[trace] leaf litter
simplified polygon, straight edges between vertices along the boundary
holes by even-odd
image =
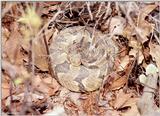
[[[2,51],[2,100],[2,111],[4,115],[14,114],[15,115],[60,115],[79,116],[84,115],[121,116],[140,116],[142,115],[155,116],[160,114],[160,92],[159,72],[160,68],[160,39],[159,41],[160,25],[160,7],[159,2],[75,2],[3,2],[2,3]],[[110,74],[106,75],[99,90],[86,93],[78,93],[72,92],[61,86],[58,82],[50,65],[50,63],[48,47],[59,31],[70,26],[89,26],[99,30],[105,33],[110,34],[120,48],[119,53],[116,59],[114,67]]]

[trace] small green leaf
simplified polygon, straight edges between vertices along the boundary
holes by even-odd
[[[147,80],[147,77],[143,74],[142,73],[139,77],[139,79],[140,83],[145,84],[146,84]]]
[[[22,83],[24,81],[20,78],[18,78],[14,80],[15,85],[18,85]]]
[[[151,74],[156,74],[158,72],[158,68],[153,64],[149,64],[146,68],[146,75]]]

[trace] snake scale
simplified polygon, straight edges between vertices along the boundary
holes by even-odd
[[[93,91],[98,89],[101,85],[103,79],[105,75],[109,73],[109,70],[113,67],[115,56],[118,52],[118,48],[114,41],[105,34],[97,30],[96,29],[93,36],[93,28],[89,27],[81,26],[75,26],[73,27],[69,27],[62,30],[61,30],[53,40],[50,46],[50,55],[51,59],[52,67],[53,68],[57,78],[61,85],[68,89],[72,91],[79,92]]]

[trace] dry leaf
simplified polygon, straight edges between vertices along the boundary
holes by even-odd
[[[124,83],[125,85],[127,81],[127,77],[125,76],[121,77],[119,77],[119,78],[114,80],[110,87],[110,90],[115,90],[120,88],[124,86]]]
[[[146,5],[140,12],[138,23],[138,27],[135,28],[135,29],[139,34],[141,42],[143,43],[148,40],[147,36],[153,31],[155,25],[150,23],[145,20],[145,17],[148,16],[149,13],[157,7],[157,5]]]
[[[51,88],[55,90],[52,92],[56,92],[60,87],[59,83],[56,81],[58,80],[56,80],[52,77],[50,75],[46,75],[46,77],[42,79],[42,82],[46,84]]]
[[[2,98],[0,99],[4,99],[10,95],[10,87],[9,83],[2,83]]]
[[[33,81],[33,85],[36,89],[36,90],[49,96],[56,94],[55,93],[59,88],[60,87],[56,80],[50,77],[47,77],[47,80],[46,78],[44,82],[43,78],[42,80],[38,74],[34,79],[33,77],[32,83]]]
[[[133,93],[126,94],[122,91],[124,90],[120,90],[117,96],[114,104],[114,108],[118,109],[123,107],[124,104],[131,98],[132,94]]]
[[[131,110],[130,108],[127,112],[121,113],[122,116],[141,116],[136,105],[137,104],[135,104],[131,106]]]
[[[122,116],[140,116],[137,106],[137,102],[139,99],[140,98],[132,97],[134,98],[130,98],[124,103],[123,107],[131,107],[125,112],[121,113]]]
[[[34,93],[28,93],[29,95],[29,97],[27,97],[27,101],[33,102],[37,102],[36,101],[44,99],[44,97],[45,96]],[[22,103],[25,98],[25,93],[23,92],[12,96],[13,98],[13,100],[20,100]]]
[[[132,55],[136,58],[138,54],[138,64],[141,64],[144,59],[144,57],[141,51],[139,49],[139,51],[136,49],[131,49],[131,52],[130,50],[129,55]]]
[[[146,15],[147,17],[149,13],[154,10],[154,9],[158,6],[154,4],[152,5],[147,5],[140,11],[139,20],[138,24],[140,24],[144,22]]]
[[[14,65],[13,65],[5,60],[3,60],[2,67],[2,68],[11,78],[15,78],[18,72],[19,68]]]
[[[137,101],[138,103],[139,97],[132,97],[134,98],[131,97],[128,101],[127,100],[123,106],[124,107],[129,106],[136,105]],[[130,92],[132,92],[131,90]]]
[[[150,54],[154,60],[155,60],[159,70],[160,70],[160,54],[159,49],[160,51],[160,46],[158,45],[156,45],[151,43],[149,44],[150,50]]]
[[[133,37],[131,37],[129,42],[129,46],[137,50],[137,49],[141,49],[142,47],[141,43],[137,41],[137,39]]]
[[[10,36],[9,38],[6,42],[4,46],[3,52],[7,54],[6,55],[10,58],[9,59],[12,63],[21,64],[22,64],[23,60],[23,56],[21,52],[20,51],[20,40],[22,37],[20,33],[18,32],[18,28],[16,23],[13,23],[12,27],[13,26],[15,27],[11,33],[10,32]]]
[[[67,113],[71,115],[78,115],[78,111],[79,109],[77,105],[69,98],[67,99],[66,99],[64,103],[64,107]]]
[[[2,86],[1,84],[2,90],[2,98],[3,100],[10,96],[10,82],[11,80],[8,75],[2,73]],[[12,90],[13,88],[12,93],[13,95],[15,92],[13,87]]]
[[[10,33],[8,29],[4,27],[4,29],[2,26],[2,48],[4,48],[6,41],[9,39]]]
[[[96,92],[92,92],[87,95],[82,97],[86,97],[84,101],[82,102],[82,106],[85,113],[87,113],[87,115],[94,115],[96,113],[98,115],[99,115],[104,112],[104,109],[102,107],[98,107],[97,97],[97,93]]]
[[[129,62],[129,56],[127,54],[121,61],[121,62],[117,70],[118,71],[123,71]]]
[[[43,39],[39,39],[39,41],[34,42],[33,47],[34,48],[32,52],[33,52],[34,56],[34,61],[36,62],[34,62],[37,67],[41,69],[40,70],[44,71],[48,71],[48,60],[47,60],[49,56],[47,54],[45,45]]]
[[[132,27],[127,23],[127,25],[124,29],[123,32],[123,36],[129,39],[130,41],[130,39],[134,33],[132,32],[134,32],[134,28]]]
[[[39,36],[41,37],[35,40],[34,41],[33,47],[34,47],[33,51],[35,60],[35,64],[39,69],[40,67],[40,70],[44,71],[48,71],[48,59],[49,57],[47,53],[46,46],[44,42],[43,34],[42,34]],[[47,44],[47,45],[49,48],[48,43],[51,38],[51,37],[53,38],[57,33],[57,30],[54,30],[54,33],[53,30],[47,30],[46,32],[45,30],[45,34],[44,32],[46,38]],[[53,37],[52,36],[53,35]]]

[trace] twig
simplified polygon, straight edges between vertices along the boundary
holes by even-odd
[[[96,22],[93,29],[92,36],[92,44],[90,44],[94,46],[92,47],[95,47],[95,43],[96,45],[94,35],[95,35],[95,31],[96,27],[102,16],[102,14]]]
[[[80,16],[82,12],[83,12],[85,8],[83,4],[82,8],[83,7],[81,11],[79,12],[79,16]]]
[[[56,20],[57,23],[67,23],[65,24],[69,23],[74,24],[80,22],[78,21],[73,21],[67,20],[69,21],[65,20],[67,21],[63,20]]]
[[[71,18],[73,16],[72,7],[70,2],[69,5],[69,9],[71,14]]]
[[[115,2],[115,6],[117,11],[118,11],[118,14],[120,17],[120,13],[119,10],[120,11],[119,7],[118,2]]]
[[[158,97],[159,97],[159,107],[160,107],[160,72],[159,72],[159,81],[158,80],[159,88],[158,88],[158,94],[159,96]],[[159,70],[160,71],[160,70]]]
[[[104,3],[105,2],[101,2],[100,6],[99,7],[98,11],[95,16],[95,17],[99,17],[98,16],[101,10],[102,6]]]
[[[90,2],[86,2],[88,11],[90,16],[91,20],[93,20],[93,16],[91,12],[90,6]]]
[[[2,16],[1,14],[2,18],[3,18],[8,11],[15,5],[17,4],[13,2],[8,3],[8,2],[5,4],[9,3],[8,4],[10,5],[6,5],[7,6],[3,9],[5,10],[2,10]]]
[[[147,40],[148,40],[147,37],[144,38],[141,34],[138,29],[135,25],[133,20],[131,19],[130,15],[130,11],[131,3],[130,3],[128,11],[126,17],[128,19],[128,23],[135,29],[135,31],[140,38],[138,38],[136,39],[140,42],[143,42],[144,39]]]
[[[159,83],[159,89],[158,90],[159,90],[158,94],[159,94],[159,105],[160,105],[160,72],[158,73],[159,74],[159,81],[158,82]],[[159,12],[159,14],[158,14],[159,16],[158,16],[160,20],[160,12]],[[160,41],[159,41],[160,39],[158,39],[158,41],[160,45]],[[160,11],[160,5],[159,5],[159,11]],[[158,35],[160,37],[160,33]],[[157,4],[160,3],[159,1]],[[160,70],[159,71],[160,71]],[[160,106],[159,107],[160,107]]]
[[[56,78],[56,77],[52,68],[51,61],[50,57],[48,57],[48,65],[49,71],[52,77],[55,78]],[[45,31],[43,31],[43,37],[46,49],[47,55],[50,56],[49,48],[48,47],[46,38],[45,33]]]
[[[109,2],[108,1],[107,8],[105,15],[103,19],[106,19],[108,16],[110,8],[111,3]]]
[[[13,98],[12,94],[13,90],[12,81],[10,81],[10,87],[9,91],[10,97],[10,103],[9,110],[10,108],[9,112],[12,114],[14,108],[13,107],[13,103],[12,105]]]
[[[159,20],[154,17],[150,16],[148,17],[151,18],[156,22],[160,23],[160,18]],[[160,16],[159,15],[159,17],[160,17]]]
[[[129,70],[125,72],[127,72],[126,75],[127,80],[126,83],[124,90],[124,92],[127,92],[128,84],[129,78],[132,71],[136,63],[138,56],[138,52],[135,59],[134,57],[134,59],[129,68],[126,69]]]
[[[59,14],[63,13],[65,11],[60,11],[60,8],[59,10],[52,18],[48,23],[43,26],[36,36],[34,40],[37,41],[38,38],[40,38],[40,36],[44,29],[46,29],[51,22],[54,21],[55,21],[55,20]]]

